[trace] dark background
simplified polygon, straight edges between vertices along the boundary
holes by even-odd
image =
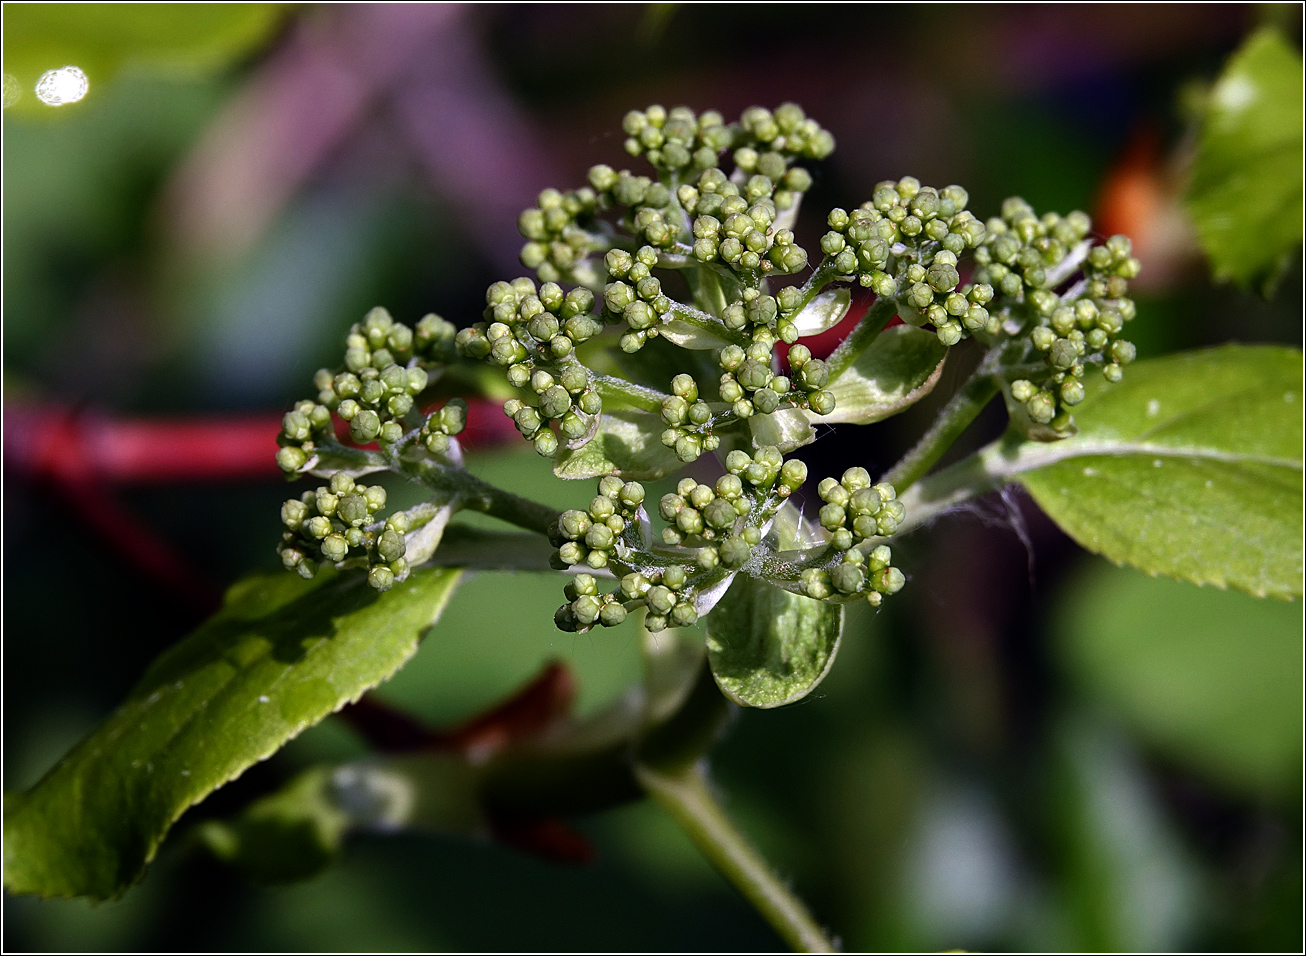
[[[1178,201],[1192,138],[1192,103],[1243,37],[1267,16],[1299,31],[1299,13],[1245,5],[649,5],[288,7],[226,59],[184,71],[144,58],[92,77],[86,100],[58,110],[6,109],[4,124],[4,787],[28,787],[119,701],[152,657],[195,625],[207,597],[253,567],[273,567],[284,486],[275,473],[240,481],[65,481],[66,473],[25,453],[61,413],[89,428],[112,417],[278,415],[337,354],[344,330],[377,303],[409,323],[432,309],[463,325],[478,316],[488,283],[520,274],[515,217],[544,186],[575,187],[593,162],[628,165],[618,129],[624,111],[656,102],[738,114],[746,105],[800,102],[839,142],[805,204],[798,237],[814,249],[828,207],[858,205],[884,177],[965,185],[981,218],[1018,192],[1040,210],[1090,210],[1103,231],[1128,231],[1144,264],[1133,336],[1143,357],[1230,341],[1301,342],[1301,265],[1269,301],[1211,283]],[[988,498],[894,548],[910,584],[880,615],[852,615],[834,673],[812,698],[781,711],[739,713],[713,764],[730,809],[848,949],[1300,949],[1301,941],[1301,608],[1123,572],[1078,550],[1021,495]],[[142,884],[113,904],[5,899],[4,946],[11,950],[775,949],[780,942],[651,804],[580,821],[601,853],[597,864],[567,868],[500,847],[415,835],[354,838],[328,873],[295,887],[254,888],[189,846],[181,826]],[[639,671],[631,629],[567,636],[551,626],[561,588],[553,577],[480,577],[464,587],[414,662],[377,694],[434,722],[454,722],[499,699],[556,657],[575,668],[584,712],[611,700]],[[857,463],[881,472],[909,445],[973,359],[961,348],[933,397],[891,422],[826,435],[802,454],[820,475]],[[328,719],[198,810],[228,813],[310,764],[365,752],[348,728]],[[474,471],[561,505],[592,493],[556,481],[523,442],[474,452]],[[973,448],[1003,427],[995,407],[965,440]]]

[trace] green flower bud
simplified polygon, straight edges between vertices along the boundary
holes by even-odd
[[[281,517],[284,524],[292,531],[298,530],[306,519],[309,511],[308,506],[302,501],[291,499],[282,504]]]
[[[800,581],[806,596],[819,600],[829,597],[831,593],[831,587],[829,577],[826,573],[818,569],[808,569],[801,574]]]
[[[673,565],[664,570],[662,583],[674,591],[678,591],[682,589],[687,580],[688,576],[686,569],[680,566]]]
[[[650,588],[645,595],[645,599],[650,610],[659,614],[667,614],[676,605],[676,598],[674,592],[665,586],[658,585]]]
[[[670,616],[670,625],[676,627],[688,627],[696,623],[698,616],[696,609],[689,602],[679,602],[672,608]]]
[[[552,432],[547,429],[543,429],[533,438],[533,444],[536,452],[543,457],[551,458],[556,454],[558,447],[558,442],[556,437]]]
[[[835,588],[843,593],[849,594],[858,592],[863,588],[865,581],[865,574],[859,566],[845,562],[837,566],[830,574],[831,581]]]
[[[362,409],[350,422],[350,431],[352,440],[360,444],[365,444],[373,441],[379,436],[381,429],[381,421],[377,413],[369,409]]]
[[[871,574],[872,587],[877,591],[883,594],[895,594],[905,585],[905,577],[899,569],[892,567],[886,567]]]
[[[337,533],[333,533],[324,538],[321,545],[321,551],[328,560],[335,562],[343,560],[347,554],[349,547],[343,535]]]
[[[311,536],[320,540],[332,533],[333,526],[329,518],[319,515],[308,519],[305,525],[306,529]]]
[[[728,568],[734,569],[744,566],[751,556],[751,547],[742,536],[732,536],[725,539],[720,545],[718,550],[721,563]]]
[[[306,465],[309,457],[302,449],[291,446],[281,448],[277,453],[276,460],[278,465],[284,472],[291,473],[297,471]]]
[[[1118,365],[1123,365],[1131,363],[1136,358],[1136,348],[1132,343],[1122,340],[1118,340],[1111,345],[1111,357],[1114,363]]]
[[[395,581],[395,573],[388,567],[379,565],[371,568],[368,574],[368,584],[375,589],[383,592],[392,588]]]
[[[387,529],[382,533],[377,542],[377,553],[384,561],[389,562],[405,556],[406,547],[403,537],[392,530]]]
[[[616,626],[624,622],[628,612],[622,604],[614,602],[608,602],[603,605],[600,611],[599,620],[602,625],[608,627]]]

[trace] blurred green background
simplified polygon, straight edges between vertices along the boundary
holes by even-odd
[[[153,656],[196,623],[195,604],[138,565],[12,442],[16,417],[49,408],[129,416],[279,413],[337,353],[344,330],[376,303],[408,322],[433,309],[463,325],[478,317],[486,284],[518,273],[516,215],[542,187],[576,185],[592,162],[622,163],[620,115],[653,102],[725,111],[795,99],[835,134],[840,149],[818,172],[798,232],[811,249],[830,205],[857,205],[887,176],[966,185],[981,217],[1018,191],[1039,209],[1094,211],[1104,231],[1129,231],[1144,263],[1134,335],[1143,356],[1234,340],[1301,343],[1301,265],[1294,265],[1270,301],[1212,284],[1177,200],[1192,139],[1192,102],[1251,28],[1277,17],[1297,36],[1300,9],[1247,6],[181,5],[4,5],[4,115],[5,789],[28,787],[118,702]],[[814,697],[781,711],[739,713],[712,764],[731,811],[849,950],[1299,950],[1302,944],[1302,604],[1264,601],[1122,571],[1079,551],[1021,495],[991,498],[901,543],[911,585],[880,614],[854,614],[833,674]],[[299,886],[253,887],[194,849],[183,833],[193,819],[230,813],[312,763],[363,754],[360,740],[330,719],[191,812],[140,886],[108,905],[6,898],[6,950],[771,950],[780,942],[650,803],[579,821],[601,855],[590,867],[552,865],[503,847],[411,835],[355,837],[329,872]],[[501,698],[558,657],[578,674],[583,712],[613,700],[639,671],[630,629],[570,636],[551,625],[561,588],[552,576],[483,576],[465,584],[417,658],[377,695],[436,723],[454,723]],[[129,484],[112,495],[212,588],[274,563],[283,485],[273,473],[265,481]],[[802,455],[822,474],[856,464],[882,472],[910,442],[966,367],[960,354],[934,397],[895,420],[822,438]],[[523,443],[475,451],[469,466],[494,481],[559,505],[588,499],[587,486],[562,485]],[[68,64],[85,69],[88,93],[56,109],[35,98],[37,76]],[[1002,428],[997,408],[979,422],[972,446]]]

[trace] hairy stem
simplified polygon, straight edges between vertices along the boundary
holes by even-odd
[[[675,301],[670,313],[675,319],[722,339],[741,346],[748,345],[751,339],[744,333],[727,328],[722,321],[711,314]]]
[[[875,339],[897,313],[897,304],[891,299],[880,298],[874,302],[853,330],[826,360],[831,382],[836,379],[853,364],[861,354]]]
[[[836,275],[832,258],[826,257],[817,267],[800,289],[801,297],[798,311],[805,307],[819,295],[829,283],[835,279]]]
[[[663,401],[671,396],[655,389],[635,384],[618,377],[595,373],[594,378],[595,386],[601,397],[606,400],[611,399],[617,402],[643,410],[660,413]]]
[[[942,410],[931,427],[916,444],[882,479],[895,487],[900,494],[925,475],[928,471],[974,420],[1000,389],[996,365],[997,349],[987,355],[969,379],[957,392]]]
[[[406,464],[404,473],[438,493],[443,503],[452,503],[455,509],[468,509],[484,513],[527,530],[546,535],[561,514],[558,510],[499,488],[462,469],[443,466],[427,459]]]
[[[528,530],[546,534],[561,514],[558,510],[499,488],[465,471],[456,472],[459,494],[463,507],[482,512]]]
[[[711,793],[701,764],[694,764],[677,773],[663,773],[638,764],[635,771],[638,781],[660,806],[670,814],[702,852],[745,897],[796,952],[835,952],[835,947],[801,901],[790,891],[747,839],[732,823]]]

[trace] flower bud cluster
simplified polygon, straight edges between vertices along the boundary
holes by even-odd
[[[564,586],[564,593],[569,603],[563,605],[555,612],[554,621],[559,629],[570,632],[585,632],[596,624],[608,627],[617,626],[625,621],[628,612],[617,591],[606,593],[600,592],[597,580],[590,574],[582,573],[577,575]]]
[[[913,177],[878,183],[871,201],[850,212],[837,208],[828,215],[829,229],[820,244],[837,274],[853,277],[880,296],[897,298],[903,318],[916,324],[933,323],[943,344],[954,345],[968,331],[998,326],[985,309],[994,291],[980,283],[961,287],[957,258],[967,250],[976,248],[985,238],[985,227],[965,208],[969,200],[966,190],[956,184],[940,190],[922,185]]]
[[[641,601],[647,608],[644,627],[655,633],[668,627],[690,627],[699,620],[696,605],[698,590],[692,578],[695,569],[677,565],[672,565],[661,569],[652,569],[645,572],[633,572],[623,576],[616,592],[610,596],[634,604]]]
[[[542,282],[573,279],[576,268],[596,246],[596,237],[585,228],[593,221],[599,199],[593,189],[585,187],[564,193],[555,189],[545,189],[539,195],[536,206],[522,212],[518,220],[519,232],[528,240],[521,250],[520,259],[523,265],[535,271]]]
[[[683,373],[674,376],[671,385],[673,394],[662,402],[661,418],[668,427],[663,431],[661,438],[662,443],[676,452],[678,458],[686,463],[694,461],[705,451],[714,451],[719,445],[719,438],[711,432],[715,418],[709,405],[700,399],[698,385],[690,375]]]
[[[846,470],[840,479],[828,477],[819,482],[818,493],[825,504],[819,511],[819,523],[832,534],[831,545],[837,551],[845,552],[841,561],[833,570],[811,569],[804,571],[800,581],[805,595],[817,599],[824,599],[836,593],[848,595],[863,593],[872,605],[879,606],[883,596],[900,590],[906,580],[901,572],[890,565],[892,551],[882,544],[867,553],[855,546],[868,539],[895,534],[905,515],[905,507],[897,500],[895,489],[888,483],[873,484],[867,471],[859,466]]]
[[[879,545],[867,554],[857,549],[849,550],[834,570],[810,569],[803,572],[799,582],[805,595],[820,601],[836,594],[849,595],[863,594],[870,605],[879,607],[884,596],[896,593],[905,585],[905,576],[898,568],[891,566],[892,555],[889,546]]]
[[[449,437],[459,435],[465,428],[468,408],[467,404],[462,398],[450,398],[441,408],[432,411],[423,422],[419,438],[423,446],[432,453],[439,455],[447,453],[450,446]]]
[[[626,152],[633,157],[643,156],[659,170],[705,169],[716,165],[719,154],[733,145],[742,132],[738,128],[727,126],[719,111],[710,110],[698,115],[688,107],[678,106],[668,110],[658,104],[643,110],[632,110],[623,117],[622,128],[627,136],[624,145]]]
[[[1069,409],[1084,399],[1083,379],[1086,364],[1100,365],[1108,381],[1120,381],[1123,367],[1136,357],[1134,344],[1119,338],[1125,323],[1133,318],[1137,309],[1128,295],[1128,280],[1138,274],[1139,266],[1126,236],[1113,236],[1101,245],[1085,248],[1092,223],[1085,214],[1076,211],[1064,217],[1051,213],[1038,218],[1026,202],[1013,197],[1003,203],[1002,215],[987,222],[988,239],[976,252],[976,278],[993,284],[1002,296],[1023,301],[1036,322],[1029,334],[1030,345],[1043,356],[1051,374],[1039,383],[1023,378],[1012,382],[1011,397],[1023,404],[1031,420],[1064,432],[1071,423]],[[1083,278],[1061,296],[1052,289],[1082,268]]]
[[[548,424],[555,422],[566,441],[583,443],[603,405],[592,385],[592,374],[574,358],[575,347],[603,331],[603,320],[591,312],[596,300],[588,288],[578,287],[565,294],[558,284],[547,281],[537,288],[531,279],[523,277],[511,282],[497,282],[487,290],[486,320],[458,332],[455,342],[459,353],[469,358],[483,360],[505,369],[509,383],[520,388],[529,388],[537,397],[536,405],[510,398],[503,409],[542,456],[552,457],[559,443]]]
[[[301,401],[284,417],[277,462],[287,474],[301,470],[315,454],[320,441],[332,431],[331,412],[350,424],[350,439],[361,445],[377,441],[391,444],[400,440],[415,421],[406,424],[418,396],[430,383],[427,368],[450,361],[456,328],[433,313],[420,320],[415,329],[394,320],[384,308],[373,308],[362,322],[352,326],[347,336],[343,368],[335,372],[327,369],[318,370],[313,380],[318,390],[318,402]]]
[[[752,167],[739,183],[716,167],[705,170],[694,183],[682,185],[676,192],[680,205],[692,215],[693,255],[699,262],[721,264],[741,272],[756,273],[796,273],[807,265],[807,252],[796,244],[793,232],[788,228],[774,229],[779,212],[793,208],[812,183],[811,175],[802,167],[786,168],[787,161],[781,153],[773,151],[760,154],[750,148],[736,151],[736,170],[743,171],[741,160]]]
[[[658,336],[657,326],[668,317],[673,305],[672,300],[662,292],[661,280],[651,274],[658,261],[657,249],[645,244],[633,255],[623,250],[610,250],[605,257],[605,266],[614,280],[606,284],[603,291],[603,301],[606,313],[613,322],[625,322],[629,330],[620,338],[620,346],[624,352],[637,352],[649,339]]]
[[[643,111],[631,110],[623,119],[622,127],[627,136],[624,149],[633,157],[642,155],[659,170],[672,172],[688,169],[704,170],[716,165],[718,156],[726,149],[735,148],[735,165],[746,173],[752,173],[759,154],[773,152],[787,162],[800,158],[820,160],[828,157],[835,147],[833,136],[805,114],[798,104],[784,103],[774,111],[756,105],[745,110],[737,124],[726,125],[721,114],[715,110],[696,115],[689,107],[678,106],[668,110],[657,104]]]
[[[684,214],[675,206],[671,189],[664,183],[623,170],[619,173],[603,164],[591,167],[588,174],[589,181],[599,192],[599,208],[628,207],[621,221],[626,230],[639,241],[661,249],[670,249],[677,241],[685,225]]]
[[[562,569],[584,564],[595,570],[606,567],[613,556],[620,539],[632,522],[638,523],[642,518],[641,507],[646,491],[638,482],[624,482],[619,478],[608,476],[599,481],[599,493],[591,502],[587,510],[574,509],[563,512],[550,532],[550,541],[558,548],[553,564]]]
[[[287,529],[278,548],[284,567],[311,579],[322,562],[339,566],[347,561],[356,561],[368,568],[368,584],[383,592],[407,576],[408,568],[404,535],[408,529],[408,516],[401,512],[391,515],[383,524],[373,518],[386,505],[386,491],[381,485],[364,486],[343,473],[333,475],[328,486],[305,492],[300,498],[287,500],[282,507],[281,518]]]
[[[755,458],[740,450],[731,451],[726,458],[727,473],[710,486],[686,477],[680,481],[675,492],[664,496],[659,503],[659,513],[669,524],[662,532],[663,541],[669,545],[701,546],[696,560],[700,569],[710,570],[719,564],[735,570],[747,562],[752,550],[761,540],[760,531],[745,521],[759,501],[769,496],[784,500],[800,487],[807,477],[807,465],[796,459],[785,461],[776,448],[768,446],[758,451]]]
[[[832,546],[840,551],[848,550],[866,539],[878,536],[886,537],[895,534],[905,515],[905,508],[897,499],[894,487],[887,483],[872,484],[868,471],[859,467],[847,469],[840,479],[829,477],[821,480],[817,492],[826,503],[819,511],[820,525],[832,533]]]

